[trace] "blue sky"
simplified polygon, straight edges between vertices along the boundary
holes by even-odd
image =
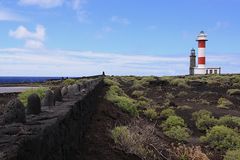
[[[122,75],[177,75],[188,74],[189,54],[191,47],[197,48],[197,44],[195,40],[198,33],[203,30],[208,34],[207,53],[207,67],[222,67],[223,73],[240,73],[240,68],[239,59],[240,47],[239,43],[240,31],[239,8],[240,4],[240,0],[200,0],[202,1],[185,0],[80,0],[0,0],[0,76],[81,76],[86,75],[99,74],[104,70],[107,74]]]

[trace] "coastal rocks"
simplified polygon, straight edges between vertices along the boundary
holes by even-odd
[[[42,106],[55,106],[55,98],[53,92],[51,90],[47,90],[45,93],[45,96],[42,101]]]
[[[61,89],[60,88],[56,88],[54,91],[55,100],[61,102],[62,100],[62,96]]]
[[[38,95],[34,93],[35,94],[33,94],[28,97],[27,112],[29,114],[39,114],[41,111],[41,101]]]
[[[17,99],[14,99],[9,102],[8,103],[5,108],[4,113],[4,122],[5,124],[14,123],[14,122],[17,123],[22,123],[26,122],[25,110],[24,106],[21,102],[21,101]]]
[[[68,86],[67,88],[66,86],[62,88],[61,91],[61,95],[63,96],[67,95],[68,91]]]

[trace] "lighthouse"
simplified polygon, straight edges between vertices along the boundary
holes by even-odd
[[[199,65],[195,66],[196,60],[195,50],[193,49],[191,50],[190,59],[190,67],[189,74],[192,75],[198,75],[215,74],[221,74],[221,68],[219,67],[215,67],[207,68],[206,65],[206,53],[205,55],[206,49],[206,41],[208,41],[207,36],[208,35],[203,32],[205,31],[201,31],[198,35],[196,40],[198,43],[198,64]]]

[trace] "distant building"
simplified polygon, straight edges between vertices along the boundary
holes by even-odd
[[[192,49],[190,55],[190,63],[189,74],[192,75],[198,75],[215,74],[221,74],[221,68],[219,67],[213,67],[207,68],[206,65],[206,58],[205,53],[206,47],[207,35],[202,31],[201,31],[197,38],[198,44],[198,64],[196,67],[196,56],[195,49]]]

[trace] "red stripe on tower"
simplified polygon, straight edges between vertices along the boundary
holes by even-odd
[[[201,31],[197,38],[198,44],[198,68],[206,68],[205,64],[206,65],[205,49],[206,47],[207,35],[202,31]]]

